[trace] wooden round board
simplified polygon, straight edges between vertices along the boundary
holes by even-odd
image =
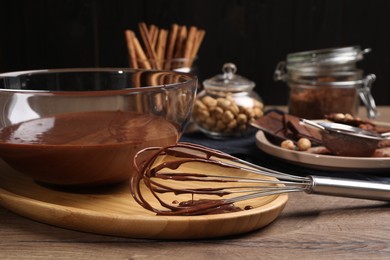
[[[134,201],[129,190],[127,183],[97,190],[72,190],[57,189],[36,183],[31,179],[20,174],[7,166],[4,162],[0,160],[0,205],[18,214],[37,221],[69,229],[100,234],[136,238],[165,239],[195,239],[227,236],[244,233],[258,229],[267,225],[277,218],[283,209],[288,199],[286,194],[270,196],[256,199],[257,204],[253,204],[253,209],[232,213],[196,216],[157,216],[152,212],[145,210]]]

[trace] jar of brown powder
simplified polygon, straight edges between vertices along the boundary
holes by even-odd
[[[282,80],[286,82],[290,88],[290,95],[288,107],[289,113],[299,117],[310,119],[317,119],[324,118],[324,115],[334,113],[350,114],[356,116],[360,102],[359,97],[367,109],[368,117],[373,118],[377,116],[377,112],[375,102],[371,94],[371,88],[372,84],[375,80],[375,74],[364,76],[363,71],[357,68],[356,63],[363,59],[364,54],[370,51],[369,49],[361,50],[359,46],[334,48],[292,53],[287,55],[287,60],[279,63],[275,71],[274,80]]]

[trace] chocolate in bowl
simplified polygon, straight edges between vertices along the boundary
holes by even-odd
[[[322,132],[322,141],[324,146],[333,154],[339,156],[364,157],[369,157],[373,155],[377,147],[379,141],[375,140],[369,141],[365,138],[361,138],[353,136],[353,137],[347,135],[334,132],[332,133],[326,133]]]
[[[363,157],[368,157],[373,155],[377,147],[379,142],[384,140],[389,139],[388,134],[380,134],[376,132],[366,130],[348,125],[329,122],[317,122],[305,119],[301,119],[301,123],[320,129],[322,137],[322,143],[332,154],[340,156]]]
[[[51,184],[71,186],[93,186],[111,184],[127,180],[131,176],[133,169],[133,157],[140,150],[146,147],[171,145],[177,142],[191,113],[191,106],[196,90],[196,78],[188,74],[160,71],[145,71],[114,69],[64,69],[56,70],[11,73],[0,75],[0,103],[2,107],[2,115],[0,123],[0,155],[5,162],[15,169],[38,181]]]

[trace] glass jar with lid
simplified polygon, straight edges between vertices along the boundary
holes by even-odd
[[[262,100],[253,90],[256,83],[236,74],[237,68],[233,63],[225,63],[222,69],[223,73],[203,81],[204,90],[198,96],[193,109],[193,120],[202,132],[213,138],[237,137],[246,135],[254,130],[250,125],[251,121],[263,116],[263,104]]]
[[[353,47],[333,48],[300,52],[288,54],[286,61],[283,61],[278,64],[274,74],[274,79],[285,81],[290,88],[289,109],[289,113],[303,118],[314,119],[324,118],[325,114],[340,113],[356,116],[360,104],[359,97],[366,107],[369,118],[375,118],[378,114],[374,100],[371,94],[371,87],[375,79],[375,74],[370,74],[365,77],[363,71],[357,68],[356,63],[363,59],[364,54],[368,53],[370,49],[361,50],[360,46],[351,46]]]

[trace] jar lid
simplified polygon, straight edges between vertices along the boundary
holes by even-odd
[[[310,66],[321,66],[336,65],[345,64],[349,63],[356,62],[363,59],[363,55],[371,51],[371,49],[367,49],[361,50],[360,46],[351,46],[349,47],[335,48],[331,48],[315,50],[300,52],[292,53],[287,55],[287,69],[296,68]]]
[[[237,68],[234,63],[224,63],[222,70],[223,74],[220,74],[213,77],[204,81],[203,82],[204,88],[208,90],[221,91],[233,92],[248,91],[254,88],[255,84],[254,82],[236,74]]]

